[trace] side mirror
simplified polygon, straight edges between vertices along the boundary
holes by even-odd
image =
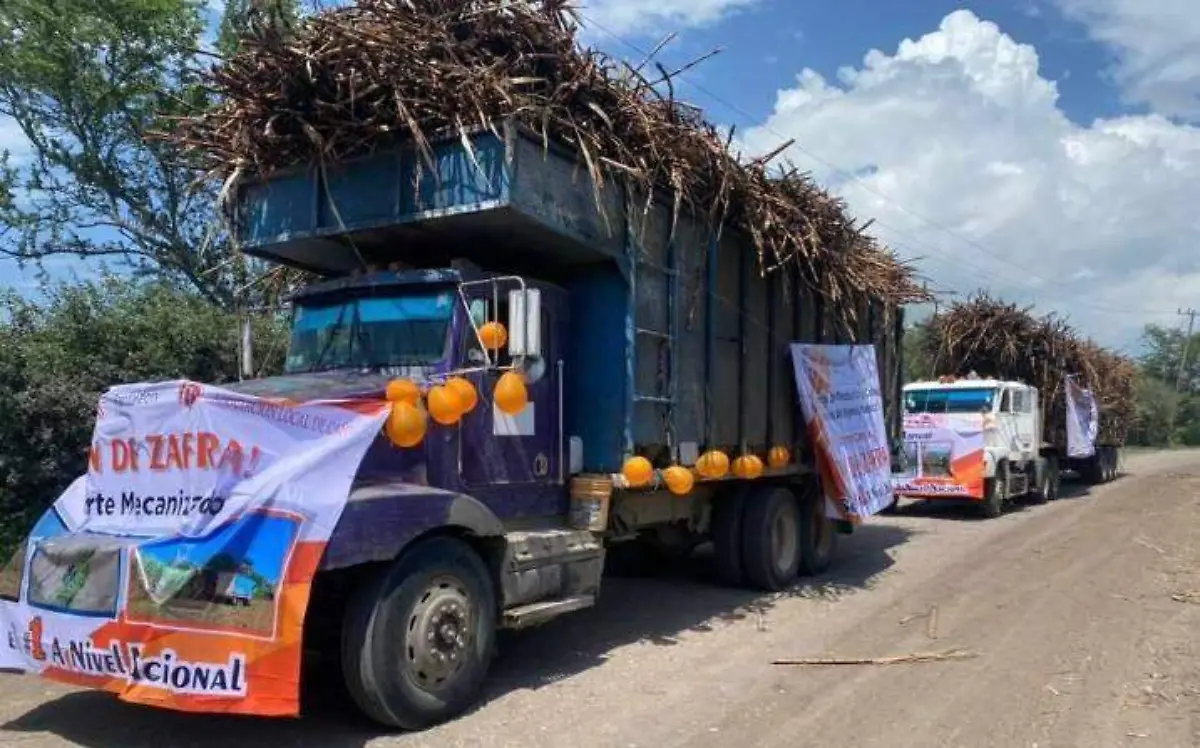
[[[542,345],[540,291],[536,289],[514,290],[509,292],[508,354],[512,357],[527,357],[540,358],[543,352]]]

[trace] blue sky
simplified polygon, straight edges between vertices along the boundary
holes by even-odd
[[[702,106],[718,124],[738,126],[738,146],[754,156],[796,138],[784,156],[845,198],[856,215],[876,220],[875,233],[906,259],[915,259],[933,287],[963,296],[980,289],[1068,316],[1081,330],[1114,347],[1135,350],[1144,323],[1179,324],[1176,308],[1200,305],[1200,122],[1200,16],[1193,0],[840,0],[582,0],[586,42],[620,57],[637,58],[671,30],[678,34],[658,58],[672,69],[720,46],[724,51],[682,76],[680,95]],[[7,132],[0,121],[0,148]],[[12,274],[0,264],[0,279]]]

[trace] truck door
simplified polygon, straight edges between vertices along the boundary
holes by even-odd
[[[476,412],[469,417],[470,425],[460,429],[460,471],[465,490],[483,500],[492,494],[507,505],[501,516],[552,514],[560,512],[559,456],[559,370],[557,364],[562,342],[555,325],[554,312],[544,300],[541,309],[542,356],[529,360],[525,373],[529,402],[521,413],[511,417],[494,406],[493,391],[503,371],[492,370],[474,376],[480,395]],[[500,350],[497,363],[503,368],[513,364],[506,350]],[[490,318],[507,319],[507,301],[501,293],[499,314]],[[467,346],[473,331],[466,329]]]
[[[1037,452],[1035,421],[1036,416],[1034,389],[1026,387],[1014,389],[1014,401],[1016,437],[1020,449],[1026,453]]]
[[[1001,390],[1001,397],[997,421],[998,430],[1001,442],[1004,448],[1011,453],[1020,451],[1017,423],[1018,416],[1017,409],[1017,388],[1005,386]]]

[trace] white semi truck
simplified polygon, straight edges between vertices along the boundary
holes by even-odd
[[[1116,446],[1099,444],[1090,455],[1068,455],[1064,428],[1047,428],[1038,389],[1022,382],[968,376],[910,383],[903,388],[905,445],[894,484],[897,498],[974,500],[985,517],[999,517],[1008,501],[1022,496],[1037,504],[1058,498],[1061,472],[1066,469],[1075,470],[1091,482],[1103,482],[1116,477],[1119,454]]]

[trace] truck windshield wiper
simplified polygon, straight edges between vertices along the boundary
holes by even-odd
[[[330,333],[329,337],[322,348],[318,356],[309,369],[312,371],[321,371],[326,357],[332,348],[334,342],[339,335],[342,329],[347,306],[343,305],[339,312],[337,320]]]

